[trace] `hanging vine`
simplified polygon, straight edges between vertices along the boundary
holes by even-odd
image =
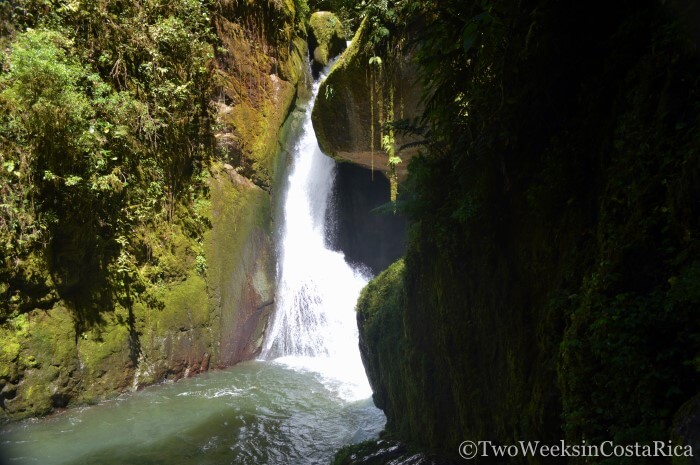
[[[402,160],[396,153],[395,135],[393,124],[385,124],[384,134],[382,140],[382,147],[388,156],[388,170],[390,185],[390,198],[394,206],[394,210],[396,210],[396,202],[398,194],[398,177],[396,167]],[[387,102],[387,123],[391,123],[395,120],[394,115],[394,86],[389,86],[389,98]]]
[[[380,140],[382,136],[383,112],[382,110],[383,104],[383,92],[382,69],[382,59],[378,56],[373,56],[369,59],[370,79],[370,142],[372,179],[374,174],[374,160],[375,138],[375,111],[374,113],[375,101],[374,99],[375,93],[379,93],[377,104],[379,112]]]
[[[397,64],[393,57],[399,56],[403,35],[400,30],[398,16],[399,2],[392,2],[384,0],[370,2],[365,11],[365,17],[368,21],[369,35],[367,51],[370,56],[368,64],[370,77],[369,81],[370,101],[370,135],[371,167],[373,172],[375,165],[374,161],[376,138],[375,124],[379,123],[379,140],[382,151],[387,156],[386,167],[387,173],[390,183],[390,198],[395,207],[398,195],[398,180],[397,165],[402,162],[396,148],[395,131],[393,125],[395,121],[395,94],[396,82],[401,73],[396,71]],[[401,100],[400,108],[401,118],[403,113],[403,98],[399,96]]]
[[[371,118],[370,131],[371,161],[372,173],[374,169],[375,125],[375,94],[377,94],[378,121],[380,130],[380,139],[381,147],[387,158],[387,171],[390,183],[390,199],[395,205],[398,194],[398,178],[396,167],[403,160],[396,154],[395,132],[392,124],[395,120],[394,101],[394,73],[385,73],[382,59],[378,56],[372,56],[369,60],[371,78],[370,83],[370,114]]]

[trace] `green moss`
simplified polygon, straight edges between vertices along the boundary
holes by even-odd
[[[114,313],[109,315],[103,325],[94,328],[80,335],[78,339],[78,358],[80,365],[81,377],[81,389],[77,397],[77,403],[92,403],[111,397],[116,392],[124,391],[130,384],[133,376],[133,361],[131,357],[131,348],[129,320],[128,311],[122,308],[117,308]]]
[[[0,379],[11,382],[16,382],[20,368],[25,365],[20,358],[21,348],[28,334],[28,316],[24,314],[16,317],[10,320],[0,327],[0,338],[3,342],[0,352]]]
[[[293,84],[297,84],[303,89],[306,85],[308,80],[306,75],[307,71],[306,57],[308,52],[308,45],[306,40],[299,36],[295,36],[291,41],[290,51],[286,59],[282,61],[280,69],[280,77],[285,80]]]
[[[25,350],[28,355],[33,355],[40,365],[69,365],[68,361],[75,357],[76,350],[75,341],[74,318],[70,311],[65,306],[58,306],[47,312],[35,311],[29,314],[28,330],[28,341]]]
[[[155,329],[158,334],[168,331],[184,330],[190,328],[206,326],[209,322],[209,317],[207,301],[207,289],[205,280],[192,269],[188,275],[187,279],[181,282],[166,286],[162,294],[163,310],[152,313],[158,316],[149,327]]]
[[[294,18],[295,6],[288,2],[278,4],[273,2],[268,5],[251,4],[239,7],[249,14],[260,8],[260,17],[268,17],[281,27],[267,32],[277,31],[266,41],[275,42],[275,58],[270,57],[256,41],[251,39],[245,27],[231,18],[220,23],[219,30],[229,63],[221,68],[218,74],[219,85],[231,101],[230,105],[222,105],[217,117],[222,126],[220,134],[226,142],[222,144],[227,161],[238,169],[240,173],[265,189],[271,189],[277,168],[279,131],[292,108],[298,90],[304,89],[307,47],[306,41],[300,37],[291,22]],[[256,22],[260,18],[254,15]]]
[[[148,179],[147,195],[134,194],[138,204],[124,206],[101,190],[105,206],[124,216],[108,219],[109,229],[100,222],[99,233],[118,229],[119,236],[107,238],[103,250],[82,249],[81,234],[95,238],[76,220],[62,232],[63,249],[43,247],[40,253],[23,256],[15,281],[23,283],[19,290],[6,282],[0,282],[0,297],[12,305],[0,308],[0,335],[5,343],[0,351],[0,401],[4,404],[3,419],[45,414],[57,407],[97,401],[129,388],[191,374],[212,365],[221,366],[252,356],[251,350],[235,346],[258,346],[268,314],[264,307],[274,295],[274,258],[271,239],[271,195],[281,171],[277,168],[284,159],[281,145],[293,123],[284,124],[294,107],[298,92],[307,91],[305,58],[307,53],[303,20],[305,1],[286,0],[265,2],[223,2],[214,21],[221,41],[216,59],[200,66],[197,73],[216,69],[216,83],[211,76],[193,81],[212,87],[197,94],[198,101],[208,109],[209,97],[222,107],[215,125],[232,146],[221,145],[223,154],[210,152],[213,135],[197,122],[190,124],[191,133],[180,133],[181,126],[167,125],[178,137],[163,136],[163,140],[198,148],[195,158],[179,159],[183,166],[162,166],[178,157],[166,157],[157,164],[140,164],[137,179]],[[64,284],[59,293],[49,268],[63,259],[66,273],[57,275]],[[82,267],[80,260],[96,256],[90,252],[105,252],[105,259],[93,268]],[[164,175],[177,186],[177,192],[165,192]],[[91,284],[88,290],[69,280],[77,277]],[[164,153],[181,154],[179,145],[164,149]],[[127,158],[115,153],[107,164]],[[206,164],[212,159],[212,177],[208,177]],[[119,132],[113,126],[102,133],[111,135]],[[230,358],[221,359],[222,343]],[[251,311],[261,318],[249,321]],[[132,11],[145,12],[138,4]],[[178,198],[164,200],[169,193]]]
[[[222,121],[235,132],[242,147],[242,154],[246,161],[244,173],[252,179],[257,184],[266,189],[270,188],[274,175],[277,171],[277,156],[279,152],[278,137],[278,131],[282,126],[287,117],[296,92],[296,87],[288,82],[275,78],[271,84],[273,93],[262,102],[259,107],[254,107],[249,103],[243,102],[233,107],[229,113],[222,117]]]
[[[364,20],[355,35],[350,45],[338,59],[325,80],[321,83],[312,113],[312,119],[314,128],[319,145],[322,151],[329,156],[338,159],[337,148],[342,145],[350,146],[350,140],[334,133],[337,126],[349,128],[358,122],[351,121],[347,108],[351,105],[369,112],[371,103],[366,76],[367,66],[362,62],[370,59],[364,51],[363,46],[367,38],[367,24]],[[347,89],[353,98],[351,102],[346,101],[348,96],[340,89]],[[335,141],[336,137],[341,137],[341,142]]]
[[[357,304],[357,318],[360,331],[360,350],[370,382],[373,388],[375,404],[386,412],[388,420],[387,429],[396,431],[405,429],[406,424],[396,424],[399,418],[407,419],[415,410],[406,399],[406,375],[408,355],[403,321],[404,289],[404,278],[405,266],[403,260],[399,260],[371,281],[362,291]]]
[[[152,308],[138,303],[134,308],[137,331],[141,334],[139,338],[139,359],[133,382],[136,387],[159,382],[168,377],[180,378],[191,371],[197,372],[207,353],[211,356],[215,338],[214,323],[211,319],[206,280],[195,269],[191,269],[184,280],[163,285],[154,291],[154,295],[162,304],[162,308]]]
[[[13,397],[4,401],[5,413],[14,419],[49,413],[55,406],[65,406],[74,393],[76,385],[71,376],[77,369],[76,359],[77,351],[75,343],[73,319],[71,313],[66,308],[59,306],[48,312],[34,311],[15,321],[16,327],[20,329],[11,337],[15,338],[14,347],[20,346],[14,362],[17,377],[9,377],[10,389],[14,393]]]
[[[395,314],[401,309],[403,286],[403,274],[405,270],[405,265],[402,259],[393,264],[370,282],[362,291],[358,300],[357,309],[360,326],[364,333],[373,336],[380,336],[382,319],[390,314]],[[395,334],[396,330],[390,333]]]
[[[315,64],[319,65],[319,69],[327,65],[331,58],[341,53],[346,47],[343,28],[341,21],[332,13],[323,11],[324,12],[316,12],[311,15],[309,22],[309,44]]]

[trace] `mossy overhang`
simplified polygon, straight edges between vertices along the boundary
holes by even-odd
[[[388,171],[388,155],[381,149],[380,118],[383,112],[380,108],[388,104],[389,91],[383,92],[383,97],[377,92],[378,82],[373,86],[369,61],[374,55],[368,44],[370,33],[368,22],[363,21],[352,40],[350,45],[337,60],[325,80],[321,83],[312,113],[312,122],[320,148],[324,153],[340,162],[349,162],[384,173]],[[416,80],[417,72],[411,53],[386,58],[384,68],[393,72],[382,74],[383,88],[393,87],[395,119],[416,120],[422,113],[421,97],[422,89]],[[398,176],[403,179],[407,173],[408,161],[418,152],[417,148],[397,151],[403,162],[397,166]],[[407,144],[418,141],[415,136],[397,134],[395,141],[397,149]],[[374,126],[374,137],[372,137],[372,126]]]
[[[309,20],[308,43],[312,62],[311,67],[315,77],[327,66],[331,59],[344,51],[347,47],[347,42],[344,33],[342,23],[333,13],[326,11],[319,11],[312,14]]]

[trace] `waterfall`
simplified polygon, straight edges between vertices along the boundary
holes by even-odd
[[[371,393],[360,357],[354,307],[360,292],[370,278],[360,270],[354,269],[346,262],[343,254],[327,247],[329,229],[327,220],[335,174],[335,161],[321,153],[311,122],[311,112],[321,80],[314,84],[311,101],[306,111],[301,137],[294,147],[292,165],[287,181],[278,254],[278,284],[275,313],[267,333],[262,358],[279,362],[295,368],[314,371],[320,374],[341,397],[352,399],[368,397]]]

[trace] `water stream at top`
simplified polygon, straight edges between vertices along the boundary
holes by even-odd
[[[0,429],[0,448],[13,464],[69,465],[148,465],[157,464],[180,465],[303,465],[327,464],[341,446],[377,437],[385,422],[384,414],[374,407],[369,397],[371,393],[359,355],[354,306],[360,291],[368,278],[345,262],[343,255],[326,248],[328,229],[326,225],[336,163],[320,153],[310,120],[312,100],[306,112],[301,135],[294,149],[291,171],[287,180],[279,251],[277,307],[260,360],[243,363],[226,370],[207,373],[194,378],[147,388],[95,406],[72,409],[51,417],[12,424]],[[313,90],[314,99],[318,88],[317,83]]]

